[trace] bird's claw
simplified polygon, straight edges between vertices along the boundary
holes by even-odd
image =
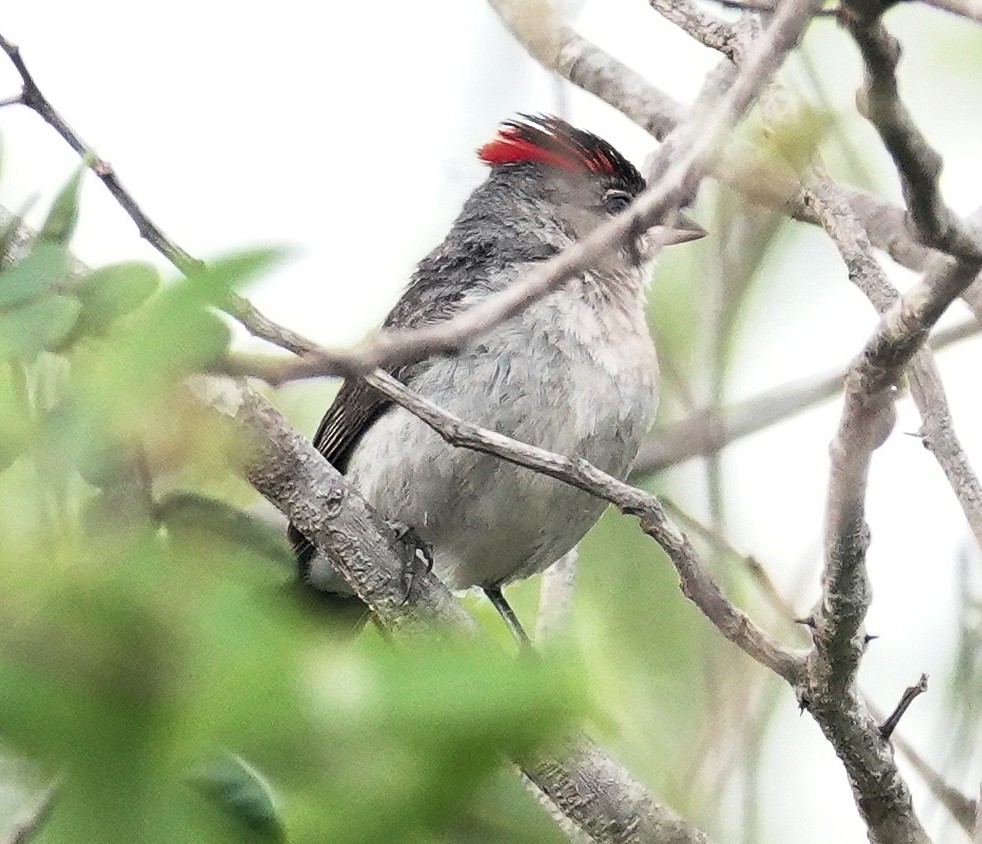
[[[391,521],[387,523],[393,532],[397,543],[400,547],[400,557],[403,563],[401,575],[401,585],[403,594],[402,603],[405,604],[409,599],[418,579],[421,575],[417,570],[417,560],[422,562],[425,574],[429,574],[433,568],[432,545],[421,538],[411,526],[404,522],[396,521]]]

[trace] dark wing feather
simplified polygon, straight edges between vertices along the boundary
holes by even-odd
[[[348,380],[344,382],[334,401],[321,421],[313,439],[314,446],[342,475],[346,472],[349,458],[362,435],[390,404],[388,400],[361,380]]]

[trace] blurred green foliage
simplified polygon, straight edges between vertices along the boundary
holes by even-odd
[[[437,635],[402,648],[371,632],[352,643],[338,637],[293,585],[292,557],[280,527],[254,514],[258,499],[233,472],[235,456],[246,448],[183,392],[183,377],[219,362],[228,347],[231,331],[214,306],[277,256],[265,250],[218,260],[191,277],[163,283],[151,265],[130,262],[75,275],[68,242],[77,217],[78,173],[59,196],[29,252],[0,273],[0,647],[0,747],[34,765],[29,779],[0,783],[23,792],[61,778],[50,817],[33,839],[39,842],[442,842],[560,842],[564,838],[515,776],[509,761],[546,748],[587,710],[585,687],[576,661],[562,651],[541,660],[518,659],[509,643]],[[0,816],[0,834],[13,819]]]

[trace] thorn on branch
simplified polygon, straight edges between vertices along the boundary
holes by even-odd
[[[879,728],[879,733],[884,740],[889,740],[898,723],[915,698],[928,690],[928,675],[922,674],[917,684],[907,688],[903,694],[896,708]]]

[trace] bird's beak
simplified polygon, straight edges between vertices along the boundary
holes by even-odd
[[[670,246],[689,242],[703,238],[708,234],[706,230],[686,215],[677,211],[674,216],[664,223],[655,226],[649,229],[648,235],[656,241],[659,246]]]

